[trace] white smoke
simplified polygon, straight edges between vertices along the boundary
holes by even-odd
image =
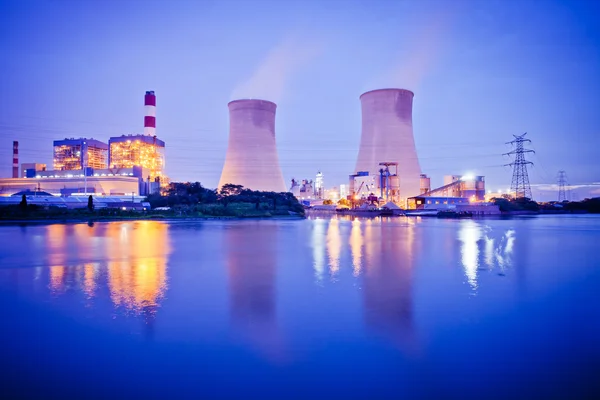
[[[447,46],[446,39],[450,36],[449,31],[453,22],[456,9],[442,11],[436,15],[430,16],[424,24],[409,36],[399,42],[404,42],[391,67],[380,76],[370,83],[368,90],[387,87],[400,88],[416,91],[421,82],[439,61],[443,51]]]
[[[283,96],[287,82],[294,73],[321,53],[323,47],[320,43],[313,41],[301,40],[296,37],[288,37],[271,49],[250,78],[245,82],[235,88],[232,94],[232,100],[252,98],[272,101],[276,103],[280,101]]]

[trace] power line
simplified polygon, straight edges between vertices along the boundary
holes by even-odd
[[[524,138],[527,133],[520,135],[512,135],[516,138],[507,144],[515,145],[515,149],[503,155],[515,155],[515,158],[513,162],[505,165],[513,167],[513,175],[511,185],[511,190],[514,194],[515,198],[527,198],[532,199],[532,194],[527,169],[528,164],[534,165],[532,162],[525,159],[525,153],[535,153],[533,150],[524,148],[524,142],[532,143],[529,139]]]

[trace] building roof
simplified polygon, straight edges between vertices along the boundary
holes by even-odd
[[[24,195],[29,196],[53,196],[52,194],[47,192],[41,191],[23,190],[25,191],[22,191],[12,194],[12,196],[20,196]]]
[[[108,145],[104,142],[91,138],[67,138],[60,140],[55,140],[53,143],[54,146],[71,145],[81,145],[85,142],[88,146],[95,147],[103,149],[108,149]]]
[[[129,135],[123,135],[115,137],[109,137],[109,144],[114,143],[120,143],[130,141],[134,141],[138,140],[148,144],[155,144],[159,147],[165,147],[165,142],[159,139],[155,136],[146,135],[140,134],[133,134]]]

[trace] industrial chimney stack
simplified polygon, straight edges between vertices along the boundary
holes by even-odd
[[[12,174],[12,178],[18,178],[19,176],[19,170],[18,149],[18,141],[13,141],[13,157]]]
[[[266,100],[235,100],[228,104],[230,119],[229,139],[225,162],[219,184],[219,188],[228,183],[241,185],[252,190],[286,192],[285,184],[278,160],[275,137],[275,120],[276,104]]]
[[[144,135],[156,136],[156,97],[154,91],[146,91],[145,98],[145,106],[144,129]]]

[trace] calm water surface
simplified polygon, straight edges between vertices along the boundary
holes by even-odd
[[[368,219],[315,218],[299,221],[122,222],[66,225],[0,227],[0,327],[1,398],[304,398],[308,399],[333,398],[580,398],[593,393],[600,371],[600,218],[592,216],[543,216],[508,220]]]

